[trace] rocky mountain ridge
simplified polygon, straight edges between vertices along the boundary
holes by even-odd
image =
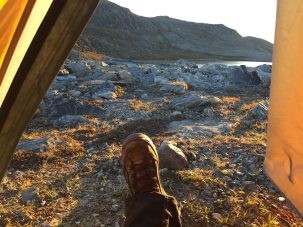
[[[131,59],[178,59],[182,58],[191,59],[216,59],[266,61],[271,61],[273,44],[262,39],[251,37],[243,37],[236,31],[221,24],[209,24],[188,22],[163,16],[149,18],[136,15],[132,13],[129,9],[121,7],[106,0],[101,2],[90,22],[82,34],[77,44],[77,48],[84,50],[94,51],[105,54],[112,57]]]

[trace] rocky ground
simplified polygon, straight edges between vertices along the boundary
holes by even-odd
[[[128,192],[119,161],[122,140],[130,133],[143,132],[152,138],[159,149],[162,182],[167,192],[177,198],[182,209],[184,226],[303,226],[303,222],[290,207],[288,203],[264,174],[262,168],[265,152],[268,97],[272,66],[264,65],[254,68],[243,66],[207,65],[199,67],[193,63],[183,60],[170,64],[161,65],[126,63],[108,59],[102,61],[79,61],[67,60],[43,100],[35,115],[23,135],[18,145],[17,150],[5,177],[0,186],[0,226],[122,226],[124,218],[124,200]]]

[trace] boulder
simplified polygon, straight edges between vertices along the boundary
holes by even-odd
[[[70,95],[74,97],[80,97],[82,93],[80,91],[76,90],[71,90],[67,93]]]
[[[216,97],[207,97],[196,95],[190,95],[190,96],[183,98],[178,98],[174,100],[171,104],[172,107],[176,109],[181,110],[187,108],[199,107],[204,106],[209,106],[218,104],[222,102],[222,100]]]
[[[214,120],[195,121],[189,120],[184,120],[182,121],[177,121],[171,122],[168,126],[168,132],[175,132],[179,135],[186,138],[187,137],[197,137],[202,138],[211,137],[217,135],[228,132],[231,128],[230,124],[226,122],[222,122]]]
[[[106,81],[117,81],[118,79],[118,78],[115,72],[108,72],[104,74],[103,73],[100,77],[99,75],[99,79]]]
[[[188,165],[188,161],[185,155],[182,150],[172,144],[172,143],[165,141],[163,142],[162,142],[160,147],[158,151],[160,163],[160,167],[162,168],[166,168],[171,169],[178,170],[186,168]]]
[[[179,59],[175,64],[183,69],[198,68],[198,66],[194,63],[184,59]]]
[[[261,70],[257,70],[258,77],[260,78],[261,83],[263,87],[270,87],[272,74],[267,72],[265,72]]]
[[[19,150],[23,151],[40,152],[47,150],[50,145],[50,144],[54,144],[55,142],[54,140],[48,137],[44,138],[43,138],[28,140],[23,140],[19,141],[19,142],[16,149]]]
[[[72,75],[68,75],[66,76],[57,76],[56,79],[57,80],[61,82],[76,83],[77,81],[77,77]]]
[[[81,123],[87,123],[88,121],[87,119],[79,115],[65,115],[53,121],[53,125],[55,128],[59,128],[64,127],[74,126]]]
[[[264,64],[259,66],[258,65],[257,70],[260,70],[267,73],[272,73],[272,66],[270,65]]]
[[[267,100],[260,102],[253,108],[251,112],[251,116],[257,119],[264,120],[266,120],[268,115],[268,108],[269,104],[268,100]]]
[[[103,91],[105,92],[99,91],[101,92],[97,92],[92,95],[92,98],[95,99],[101,98],[106,99],[115,99],[117,96],[115,92],[109,91]]]
[[[43,111],[48,118],[51,119],[56,119],[62,116],[67,115],[74,115],[93,114],[98,114],[102,111],[101,110],[100,108],[90,104],[85,104],[81,101],[78,99],[66,94],[63,94],[51,100],[51,101]]]
[[[170,83],[163,85],[160,89],[160,91],[168,93],[182,94],[186,92],[188,89],[188,85],[184,82],[170,82]]]
[[[154,79],[154,83],[159,84],[166,84],[170,81],[168,79],[162,76],[155,76]]]
[[[36,203],[41,201],[40,195],[39,194],[39,190],[36,188],[30,188],[28,189],[22,193],[20,200],[23,205],[28,205],[28,203]]]
[[[66,64],[66,68],[72,73],[77,76],[87,76],[85,75],[89,74],[90,68],[90,66],[83,61],[73,61],[75,62],[70,62]]]
[[[77,61],[81,60],[81,52],[73,49],[70,53],[68,57],[68,59],[75,61]]]
[[[124,70],[123,71],[119,71],[117,74],[118,78],[122,81],[125,82],[130,83],[135,81],[135,77],[129,72]]]
[[[206,117],[213,117],[214,115],[214,113],[212,109],[208,107],[209,108],[205,108],[203,111],[203,115]]]

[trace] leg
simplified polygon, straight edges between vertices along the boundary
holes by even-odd
[[[146,227],[169,226],[174,226],[178,227],[181,226],[180,212],[175,198],[167,195],[161,185],[159,173],[159,161],[156,149],[151,140],[145,134],[133,134],[126,138],[122,148],[122,161],[125,178],[130,188],[132,195],[126,202],[126,218],[125,227],[132,226],[130,227],[142,226]]]

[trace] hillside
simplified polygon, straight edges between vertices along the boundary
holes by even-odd
[[[178,59],[182,58],[193,59],[202,59],[200,58],[213,59],[244,60],[267,61],[271,61],[272,53],[272,44],[264,40],[252,37],[243,37],[236,31],[221,24],[216,25],[199,23],[187,22],[163,16],[149,18],[135,15],[129,9],[121,7],[115,4],[105,0],[98,7],[93,17],[80,38],[77,44],[78,48],[86,50],[95,51],[114,57],[133,59]]]

